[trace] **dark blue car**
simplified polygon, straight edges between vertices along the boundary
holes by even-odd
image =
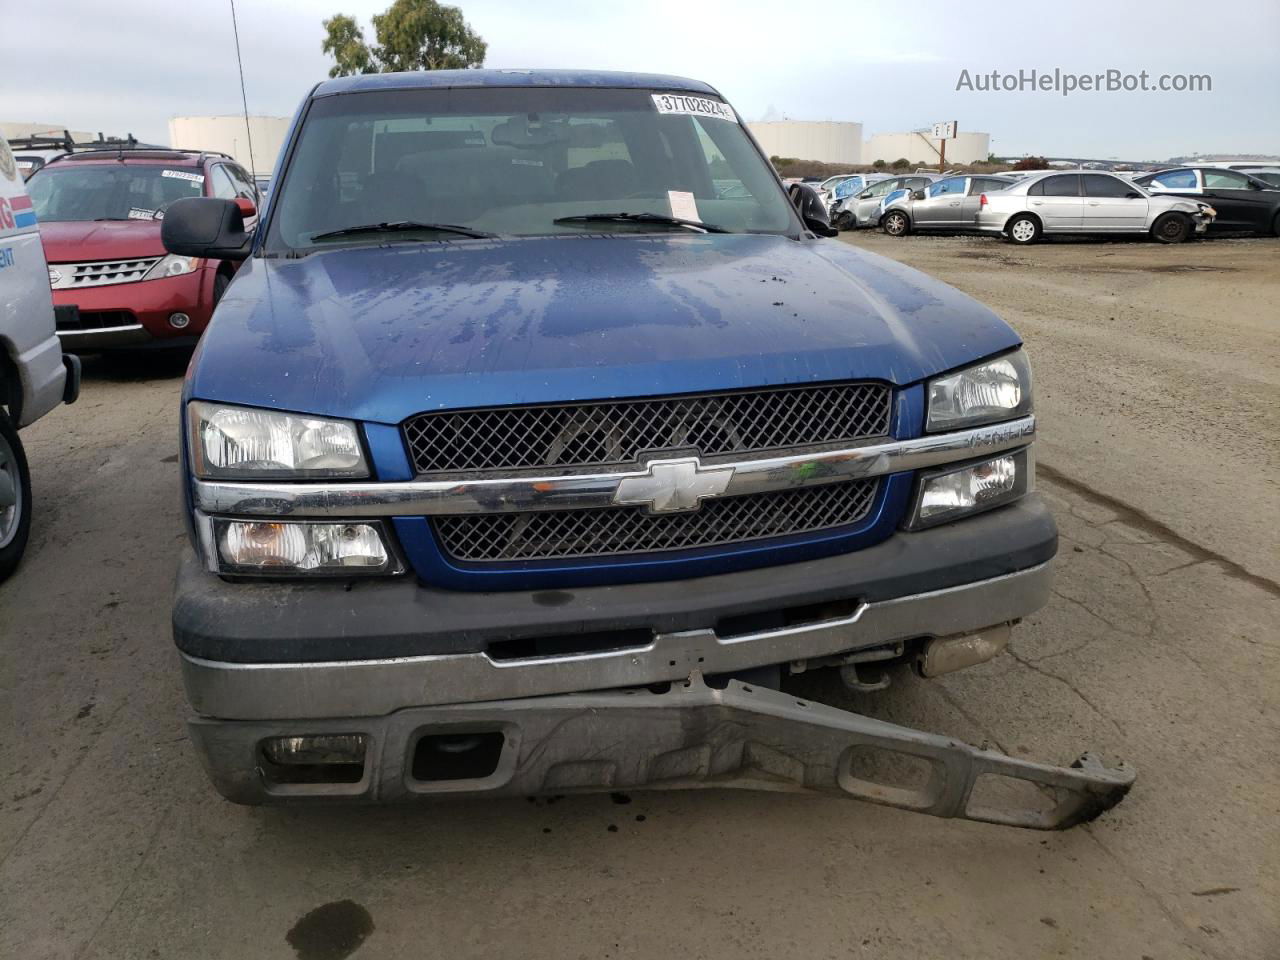
[[[272,200],[250,235],[235,204],[207,198],[173,203],[163,224],[171,252],[244,261],[193,358],[182,401],[191,543],[179,574],[173,624],[193,712],[193,738],[219,791],[241,803],[306,798],[394,799],[433,794],[526,794],[688,785],[784,786],[828,791],[940,814],[1054,828],[1087,819],[1118,800],[1133,775],[1086,761],[1069,770],[1030,764],[788,695],[791,674],[834,667],[855,690],[884,685],[883,666],[906,662],[931,677],[999,654],[1014,623],[1046,602],[1057,540],[1053,519],[1033,491],[1031,374],[1016,332],[981,304],[918,272],[836,241],[806,190],[795,206],[733,108],[710,85],[669,76],[531,71],[457,71],[348,77],[319,84],[302,103],[273,178]],[[987,810],[966,804],[974,778],[986,771],[1055,787],[1063,803],[1050,813]],[[920,789],[885,786],[858,759],[872,748],[922,757],[931,772]]]

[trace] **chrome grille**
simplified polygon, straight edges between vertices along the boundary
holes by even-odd
[[[879,481],[870,479],[704,501],[696,512],[654,515],[641,508],[624,508],[437,516],[430,521],[446,555],[464,562],[526,561],[618,556],[733,544],[848,526],[866,518],[874,501]]]
[[[695,450],[702,458],[745,454],[886,436],[889,430],[891,398],[889,386],[872,383],[840,383],[658,398],[424,413],[405,421],[404,431],[416,473],[636,464],[643,453],[661,450]]]
[[[53,289],[74,289],[140,281],[150,268],[159,261],[161,257],[152,257],[126,260],[71,263],[49,263],[50,284]]]

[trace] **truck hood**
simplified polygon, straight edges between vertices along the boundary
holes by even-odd
[[[905,385],[1019,344],[1018,336],[990,310],[956,290],[903,265],[835,241],[795,241],[772,235],[593,235],[388,245],[337,249],[295,260],[254,258],[238,272],[204,337],[188,378],[188,397],[393,424],[425,410],[689,392],[843,379],[877,379]]]
[[[165,253],[161,240],[161,220],[120,220],[116,221],[52,221],[39,223],[39,230],[48,262],[53,263],[116,260],[160,256]]]

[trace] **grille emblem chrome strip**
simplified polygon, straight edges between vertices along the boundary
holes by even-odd
[[[698,510],[703,499],[724,494],[736,472],[732,466],[704,468],[697,457],[668,460],[651,460],[646,465],[646,474],[625,477],[618,484],[612,499],[616,505],[644,505],[653,514]]]
[[[651,471],[626,471],[473,479],[416,480],[400,482],[299,482],[219,480],[193,480],[193,506],[206,513],[251,516],[335,516],[346,517],[474,514],[620,507],[616,497],[626,481],[648,478]],[[1034,415],[1000,424],[832,450],[820,450],[713,465],[732,471],[719,495],[730,496],[785,490],[797,487],[861,479],[932,467],[1024,447],[1034,440],[1036,427]]]

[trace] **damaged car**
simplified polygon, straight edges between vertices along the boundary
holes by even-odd
[[[913,269],[837,242],[813,189],[799,185],[794,204],[735,111],[714,87],[691,79],[639,73],[462,70],[343,77],[318,84],[300,106],[275,175],[272,202],[254,231],[232,199],[182,198],[167,207],[162,238],[171,255],[241,261],[192,362],[181,399],[182,464],[190,539],[178,575],[172,623],[191,710],[190,735],[217,790],[238,803],[373,801],[691,787],[739,787],[821,792],[936,815],[1054,830],[1092,819],[1124,797],[1134,773],[1086,755],[1067,767],[1039,764],[811,701],[787,692],[790,674],[828,668],[864,684],[869,665],[907,664],[931,678],[999,656],[1016,624],[1048,601],[1058,531],[1034,485],[1032,369],[1017,332],[983,305]],[[974,790],[990,777],[1030,782],[1049,803],[991,807]],[[869,758],[888,755],[922,764],[928,775],[910,786],[884,780]]]

